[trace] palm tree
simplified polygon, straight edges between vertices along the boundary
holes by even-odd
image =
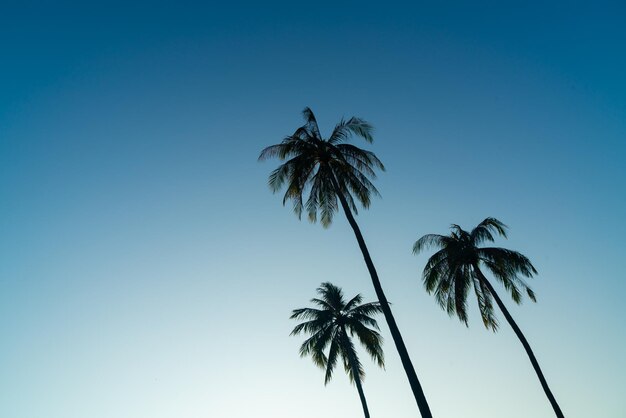
[[[372,358],[380,367],[384,367],[384,360],[382,348],[382,338],[378,332],[378,324],[371,316],[382,311],[379,303],[371,303],[361,304],[362,298],[360,293],[346,303],[341,289],[330,283],[322,283],[317,292],[321,297],[310,299],[318,308],[307,308],[297,309],[292,312],[291,319],[306,320],[294,328],[290,335],[297,335],[303,332],[311,335],[302,345],[300,349],[300,356],[311,356],[315,364],[325,369],[325,385],[330,381],[339,356],[342,360],[344,368],[351,381],[356,385],[362,405],[365,417],[370,417],[362,386],[362,381],[365,375],[362,365],[358,357],[351,337],[355,336],[365,348]],[[328,346],[328,355],[324,352]]]
[[[322,139],[314,113],[308,108],[304,108],[303,115],[306,123],[280,143],[266,148],[260,153],[259,160],[275,157],[286,161],[270,173],[269,184],[274,193],[286,186],[283,202],[292,201],[295,214],[299,217],[305,210],[311,223],[318,219],[318,213],[323,226],[327,227],[331,224],[334,212],[338,211],[338,199],[347,219],[354,232],[372,281],[373,285],[420,411],[423,418],[432,418],[431,412],[384,292],[362,234],[355,220],[353,213],[358,213],[355,199],[365,208],[369,207],[371,194],[380,195],[370,180],[376,178],[375,169],[384,170],[384,166],[374,153],[359,148],[346,142],[354,134],[371,143],[373,127],[365,121],[356,117],[340,121],[327,139]],[[305,203],[302,196],[308,193],[308,197]]]
[[[565,418],[546,381],[533,352],[525,337],[513,319],[493,287],[482,272],[481,267],[486,267],[511,295],[514,302],[520,305],[523,291],[532,301],[536,302],[535,294],[519,275],[529,278],[538,273],[527,257],[517,252],[502,248],[488,247],[477,247],[485,241],[494,242],[494,233],[506,238],[506,225],[494,218],[487,218],[470,232],[464,230],[459,226],[453,223],[450,235],[429,234],[420,238],[412,248],[415,255],[426,248],[433,247],[440,249],[428,261],[423,272],[423,282],[428,293],[433,294],[440,306],[452,316],[456,314],[463,323],[468,324],[466,305],[467,294],[472,284],[478,301],[479,308],[485,327],[497,332],[498,324],[493,311],[492,297],[522,344],[527,354],[557,417]]]

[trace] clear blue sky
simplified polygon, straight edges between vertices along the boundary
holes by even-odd
[[[469,228],[490,215],[510,225],[510,240],[497,243],[525,253],[540,271],[532,282],[539,303],[507,304],[531,343],[566,417],[626,417],[625,245],[626,227],[626,6],[621,2],[550,2],[422,4],[303,2],[219,5],[179,3],[3,2],[0,9],[0,416],[15,418],[357,417],[362,415],[357,393],[341,373],[325,388],[322,372],[296,354],[301,340],[289,337],[289,310],[306,305],[321,281],[330,281],[370,300],[374,292],[354,239],[341,215],[329,230],[296,219],[266,187],[267,175],[276,162],[257,163],[258,152],[298,128],[303,106],[313,108],[326,134],[342,116],[358,115],[376,125],[375,143],[365,146],[378,154],[388,169],[376,183],[383,196],[358,217],[436,418],[551,418],[553,414],[519,342],[505,324],[497,335],[486,331],[473,307],[469,329],[447,316],[423,290],[419,276],[427,257],[411,255],[412,243],[424,233],[445,233],[451,222]],[[387,371],[379,371],[367,360],[365,388],[373,417],[415,418],[419,415],[391,340],[386,338]]]

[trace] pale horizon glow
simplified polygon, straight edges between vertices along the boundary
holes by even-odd
[[[429,253],[413,257],[412,244],[425,233],[447,233],[451,222],[469,229],[490,215],[510,226],[509,238],[495,243],[527,255],[540,272],[530,283],[539,300],[517,306],[497,287],[533,349],[566,418],[626,417],[626,350],[624,257],[626,168],[626,6],[615,1],[585,5],[531,2],[508,7],[463,2],[445,7],[425,4],[245,3],[226,6],[138,2],[101,5],[58,3],[3,5],[1,16],[0,116],[0,416],[14,418],[338,418],[363,416],[357,393],[340,368],[325,388],[323,372],[297,354],[302,338],[288,336],[296,322],[288,319],[292,309],[307,306],[320,282],[329,281],[371,302],[375,294],[353,234],[340,212],[329,230],[296,218],[267,187],[267,177],[278,161],[256,162],[260,149],[277,142],[301,125],[301,109],[311,106],[326,136],[342,117],[359,116],[375,125],[374,143],[353,142],[376,153],[388,168],[375,182],[382,195],[357,216],[435,418],[553,418],[553,413],[521,345],[498,312],[502,328],[495,334],[484,329],[472,298],[468,328],[446,314],[423,289],[420,275]],[[382,316],[378,318],[385,340],[386,370],[378,370],[363,352],[365,393],[372,417],[412,418],[420,416]]]

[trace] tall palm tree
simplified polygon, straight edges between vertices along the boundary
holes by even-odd
[[[494,233],[506,238],[506,225],[494,218],[486,218],[469,233],[456,224],[451,225],[451,234],[446,236],[434,234],[423,235],[414,245],[413,251],[416,255],[425,248],[434,247],[439,249],[428,261],[423,272],[423,282],[428,293],[433,294],[440,306],[452,316],[456,314],[461,321],[468,325],[466,302],[469,289],[473,286],[478,302],[479,309],[485,326],[497,332],[498,324],[494,314],[492,298],[496,303],[522,344],[527,354],[557,417],[565,418],[550,389],[528,342],[493,287],[480,268],[484,267],[490,271],[495,279],[500,282],[509,293],[515,303],[521,304],[523,291],[535,303],[535,294],[520,276],[531,278],[537,271],[527,257],[518,252],[502,248],[488,247],[478,247],[485,241],[494,242]]]
[[[326,140],[322,138],[315,116],[308,107],[302,112],[306,123],[278,144],[267,147],[260,153],[259,160],[276,157],[280,160],[287,160],[272,172],[269,177],[269,186],[275,193],[286,186],[283,202],[292,201],[295,214],[299,217],[305,210],[311,222],[318,220],[318,212],[322,226],[327,227],[331,224],[334,213],[338,210],[338,199],[356,238],[371,277],[373,285],[420,411],[423,418],[432,418],[431,412],[384,292],[362,234],[355,220],[353,213],[357,213],[356,199],[365,209],[369,207],[371,194],[380,195],[370,180],[376,178],[375,169],[384,170],[384,166],[374,153],[359,148],[346,142],[353,134],[371,143],[373,127],[365,121],[356,117],[340,121]],[[308,192],[308,197],[305,203],[303,198]]]
[[[311,335],[302,345],[300,349],[300,356],[311,356],[315,364],[325,369],[325,385],[331,380],[333,371],[340,357],[345,370],[352,382],[356,385],[364,412],[365,418],[370,417],[368,408],[362,385],[365,374],[351,337],[356,337],[373,359],[380,367],[384,367],[384,358],[382,348],[382,338],[378,332],[378,324],[371,316],[382,311],[379,303],[371,303],[361,304],[362,298],[360,293],[347,302],[344,299],[342,289],[330,283],[322,283],[317,292],[321,296],[310,300],[319,308],[307,308],[297,309],[292,312],[291,319],[306,320],[294,328],[290,335],[297,335],[303,332]],[[324,353],[328,347],[328,354]]]

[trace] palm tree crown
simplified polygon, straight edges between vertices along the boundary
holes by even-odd
[[[493,296],[483,278],[480,266],[485,266],[510,294],[513,300],[519,304],[522,300],[522,291],[526,293],[531,300],[536,301],[535,294],[520,276],[531,277],[537,272],[527,257],[517,252],[502,248],[488,247],[478,247],[484,242],[494,242],[494,233],[506,237],[506,225],[494,218],[487,218],[470,232],[464,230],[459,226],[453,223],[450,235],[429,234],[422,237],[415,243],[412,251],[416,254],[428,247],[441,248],[428,261],[423,272],[423,282],[428,293],[433,293],[440,306],[447,311],[449,315],[457,315],[459,319],[467,325],[468,321],[466,303],[468,291],[473,284],[484,325],[496,332],[498,325],[493,310]]]
[[[293,203],[294,212],[300,217],[304,210],[308,213],[309,221],[316,222],[319,212],[321,224],[326,227],[332,223],[333,214],[338,210],[337,193],[341,193],[352,210],[357,213],[356,199],[364,208],[369,207],[371,194],[380,194],[370,180],[376,178],[375,168],[384,170],[384,165],[372,152],[361,149],[347,142],[353,134],[371,143],[373,127],[365,121],[356,117],[339,121],[328,139],[323,139],[313,112],[308,107],[302,112],[306,123],[278,144],[267,147],[260,153],[259,160],[276,157],[282,160],[287,160],[272,172],[269,177],[269,187],[276,193],[286,184],[286,190],[283,200],[283,205],[290,199]],[[304,197],[308,192],[308,197],[305,202]]]
[[[297,335],[303,332],[310,335],[300,347],[300,356],[311,356],[315,364],[325,369],[325,385],[331,380],[337,361],[341,358],[345,370],[352,382],[362,381],[365,372],[359,360],[351,337],[356,337],[372,358],[380,367],[384,367],[384,358],[382,348],[382,336],[376,331],[379,329],[376,320],[371,316],[382,311],[378,302],[361,304],[363,298],[360,294],[345,302],[342,289],[330,283],[322,283],[317,292],[321,297],[310,299],[318,308],[307,308],[297,309],[292,312],[291,319],[306,320],[298,325],[292,330],[291,335]]]

